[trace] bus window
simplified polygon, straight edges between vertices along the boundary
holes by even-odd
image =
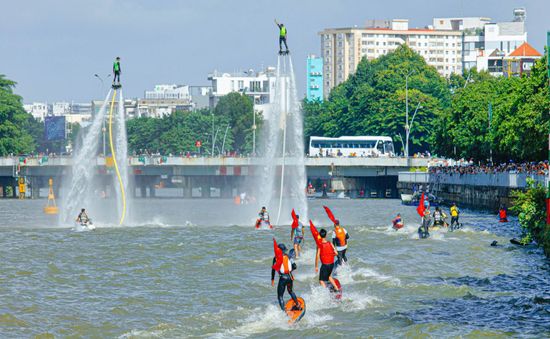
[[[384,146],[386,153],[390,154],[394,154],[394,150],[393,143],[390,141],[385,141]]]
[[[378,141],[377,146],[377,150],[378,150],[380,154],[384,154],[384,145],[382,141]]]

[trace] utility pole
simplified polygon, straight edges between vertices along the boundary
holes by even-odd
[[[491,138],[491,130],[492,112],[492,104],[493,103],[489,102],[488,109],[488,123],[489,135]],[[492,148],[492,142],[490,139],[489,142],[490,158],[491,166],[493,165]]]
[[[106,154],[106,133],[105,116],[103,119],[102,136],[103,134],[103,155],[105,158]],[[101,83],[101,96],[103,96],[104,90],[104,82],[103,78],[98,75],[99,74],[94,74],[94,78],[95,76]],[[111,75],[109,74],[106,76],[108,77]]]
[[[406,120],[405,129],[406,135],[405,156],[407,158],[409,158],[409,110],[408,89],[408,82],[409,76],[415,72],[415,70],[411,70],[413,71],[409,71],[405,77],[406,79]]]

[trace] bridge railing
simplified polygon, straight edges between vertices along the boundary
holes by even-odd
[[[530,178],[543,185],[547,185],[547,177],[544,175],[506,172],[500,173],[482,173],[470,174],[448,173],[407,172],[399,172],[399,182],[419,183],[440,184],[459,185],[482,186],[500,187],[523,188],[527,186],[527,179]]]

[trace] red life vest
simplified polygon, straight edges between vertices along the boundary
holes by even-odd
[[[333,264],[334,262],[334,250],[332,244],[328,242],[324,242],[319,245],[320,255],[320,259],[323,265],[324,264]]]
[[[279,272],[282,274],[288,274],[290,273],[292,269],[289,259],[287,255],[283,255],[283,258],[282,263],[279,269]]]
[[[499,216],[501,220],[503,220],[507,218],[507,213],[505,209],[500,209],[499,212]]]
[[[340,247],[346,246],[346,233],[344,229],[341,227],[339,226],[335,228],[335,231],[336,237],[338,241],[338,246],[342,246]]]

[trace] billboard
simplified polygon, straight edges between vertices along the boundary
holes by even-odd
[[[45,118],[45,139],[48,141],[65,140],[65,116],[49,116]]]

